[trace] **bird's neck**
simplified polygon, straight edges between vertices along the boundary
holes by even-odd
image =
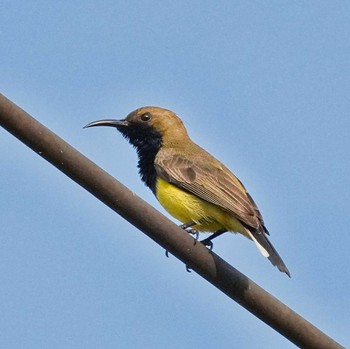
[[[159,151],[162,147],[174,149],[182,148],[189,139],[185,129],[172,132],[163,132],[153,131],[141,132],[139,129],[136,133],[133,129],[124,128],[120,130],[125,138],[136,148],[139,160],[138,161],[139,174],[143,182],[151,189],[154,194],[156,194],[156,188],[157,176],[154,164],[156,156]]]
[[[145,141],[141,141],[136,144],[135,145],[139,159],[138,162],[139,173],[142,180],[146,185],[146,186],[150,188],[155,195],[156,191],[156,183],[157,177],[155,168],[154,164],[155,158],[162,145],[162,139],[160,135],[157,137],[153,137]]]

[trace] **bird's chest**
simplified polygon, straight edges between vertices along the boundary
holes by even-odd
[[[158,178],[156,188],[156,196],[161,205],[175,218],[182,222],[188,222],[192,220],[193,216],[192,211],[196,208],[197,204],[196,201],[198,201],[194,196],[184,191],[160,178]]]
[[[161,205],[175,218],[183,223],[195,222],[193,228],[202,231],[210,231],[214,232],[225,227],[221,224],[226,220],[226,213],[215,205],[208,202],[171,184],[158,177],[156,187],[156,196]]]
[[[142,144],[138,145],[137,150],[139,158],[138,164],[139,172],[141,178],[144,183],[151,189],[154,194],[156,193],[156,186],[157,176],[155,166],[154,164],[156,155],[160,148],[160,140],[154,140],[151,142],[143,142]]]

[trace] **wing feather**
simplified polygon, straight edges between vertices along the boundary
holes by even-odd
[[[155,168],[158,176],[167,181],[205,200],[222,208],[227,211],[235,217],[245,226],[247,233],[255,243],[264,256],[268,258],[280,270],[290,276],[288,269],[266,235],[269,235],[257,206],[241,182],[226,167],[204,150],[198,146],[190,154],[186,153],[182,155],[172,149],[169,151],[165,149],[158,152],[155,161]]]
[[[170,154],[165,151],[159,152],[156,158],[155,165],[156,171],[159,176],[168,182],[173,184],[201,198],[226,210],[246,225],[257,230],[263,225],[263,220],[254,202],[246,191],[243,185],[224,165],[200,148],[201,152],[197,152],[197,156],[185,156],[177,154]]]

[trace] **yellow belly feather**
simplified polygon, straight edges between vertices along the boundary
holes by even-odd
[[[215,232],[222,229],[234,232],[239,232],[246,235],[246,230],[238,220],[232,215],[218,206],[205,201],[196,196],[184,191],[173,185],[159,178],[156,185],[156,195],[158,200],[165,209],[174,217],[183,223],[195,222],[196,224],[191,228],[205,232]]]

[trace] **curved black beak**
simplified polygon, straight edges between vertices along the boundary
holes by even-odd
[[[124,119],[120,120],[107,119],[103,119],[105,120],[100,120],[92,122],[83,127],[86,128],[97,126],[108,126],[118,128],[118,127],[129,126],[129,122]]]

